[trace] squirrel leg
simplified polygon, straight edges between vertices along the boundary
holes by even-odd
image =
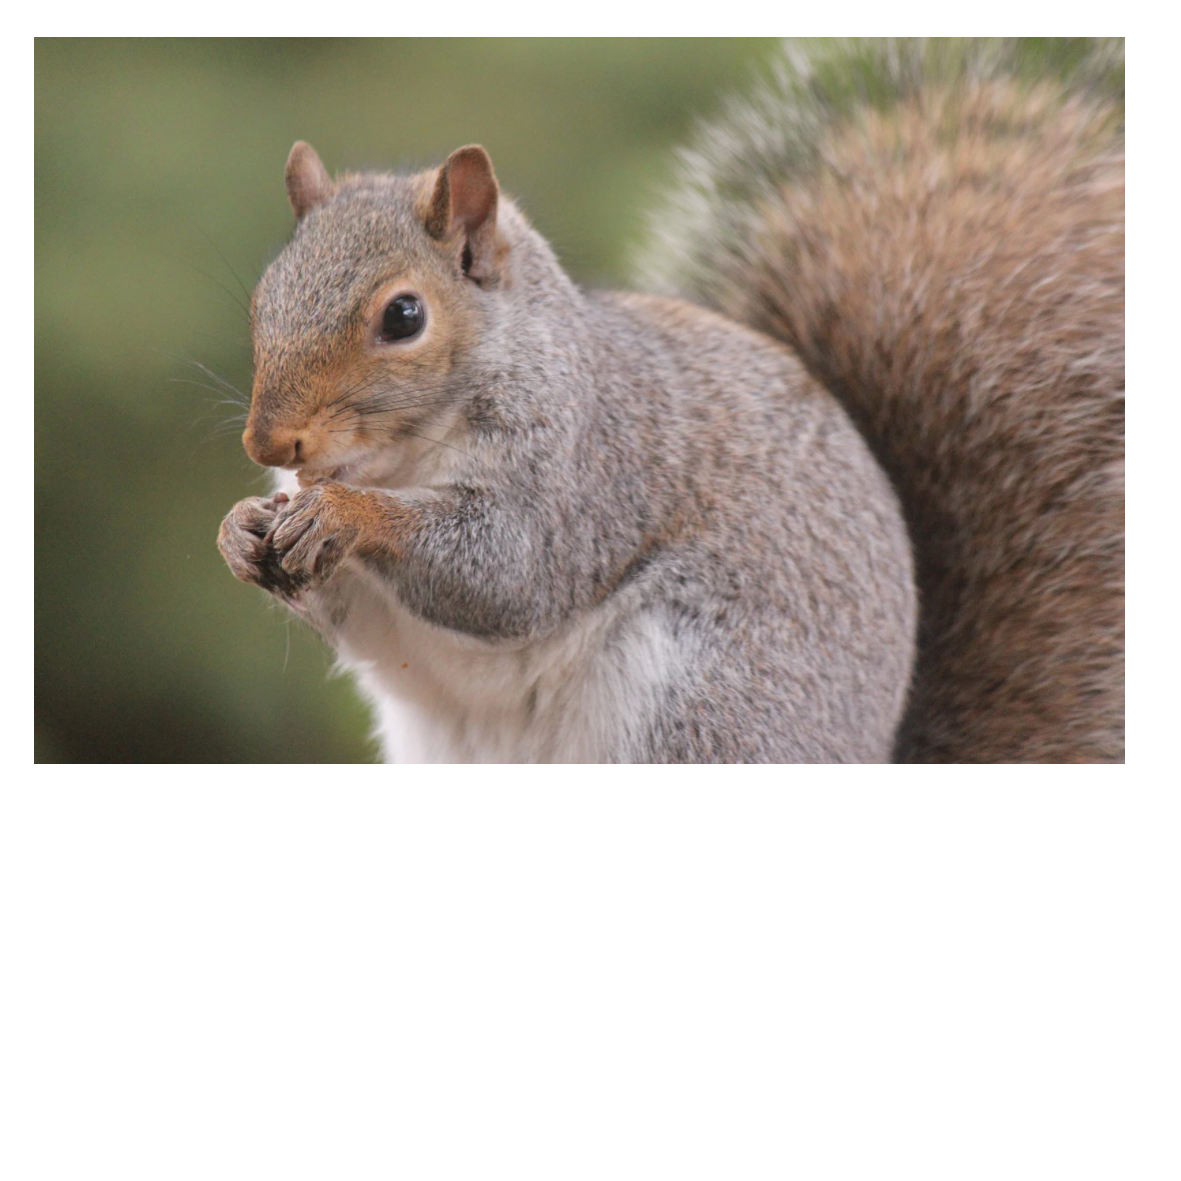
[[[322,586],[346,557],[362,561],[401,606],[438,625],[477,636],[524,638],[557,619],[559,595],[545,557],[546,547],[529,534],[527,515],[498,512],[492,497],[472,489],[418,490],[405,496],[362,490],[327,481],[298,492],[279,512],[263,542],[273,550],[278,568],[301,591]]]
[[[318,588],[329,580],[345,557],[361,552],[396,557],[399,525],[406,513],[392,496],[363,491],[339,483],[323,482],[300,491],[279,509],[262,540],[278,567],[298,591]]]
[[[358,531],[340,511],[342,498],[335,490],[354,491],[339,485],[317,485],[299,492],[280,510],[263,541],[273,553],[277,564],[299,590],[314,588],[326,582],[344,556]]]

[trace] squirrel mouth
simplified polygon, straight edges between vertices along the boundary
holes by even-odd
[[[340,465],[334,468],[313,469],[309,468],[302,468],[296,471],[296,477],[301,488],[305,488],[328,481],[348,484],[352,482],[355,472],[355,467],[348,465]]]

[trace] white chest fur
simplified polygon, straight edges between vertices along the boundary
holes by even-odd
[[[546,640],[529,643],[480,640],[428,624],[403,609],[358,571],[341,571],[337,577],[347,579],[348,617],[335,636],[341,663],[352,671],[374,707],[384,758],[390,762],[581,762],[626,761],[640,757],[643,733],[683,658],[662,619],[625,593]]]

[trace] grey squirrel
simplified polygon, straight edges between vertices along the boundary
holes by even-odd
[[[1117,761],[1123,758],[1123,248],[1122,42],[1092,43],[1050,74],[1032,78],[1021,42],[857,42],[788,52],[776,81],[726,113],[683,158],[681,187],[660,213],[644,279],[662,295],[583,292],[571,282],[544,241],[500,190],[486,151],[469,145],[426,173],[329,175],[311,147],[296,143],[285,172],[296,232],[257,286],[252,309],[255,376],[245,449],[279,474],[275,496],[242,500],[223,521],[218,544],[233,574],[278,596],[333,644],[371,701],[388,761]]]

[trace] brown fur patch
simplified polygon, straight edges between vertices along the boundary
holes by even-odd
[[[993,80],[964,91],[931,93],[886,112],[867,112],[819,145],[823,164],[810,176],[786,183],[764,208],[762,233],[727,270],[724,309],[791,344],[814,373],[842,399],[900,491],[916,551],[922,614],[917,674],[899,748],[902,758],[929,761],[1085,761],[1123,758],[1123,155],[1111,109]]]

